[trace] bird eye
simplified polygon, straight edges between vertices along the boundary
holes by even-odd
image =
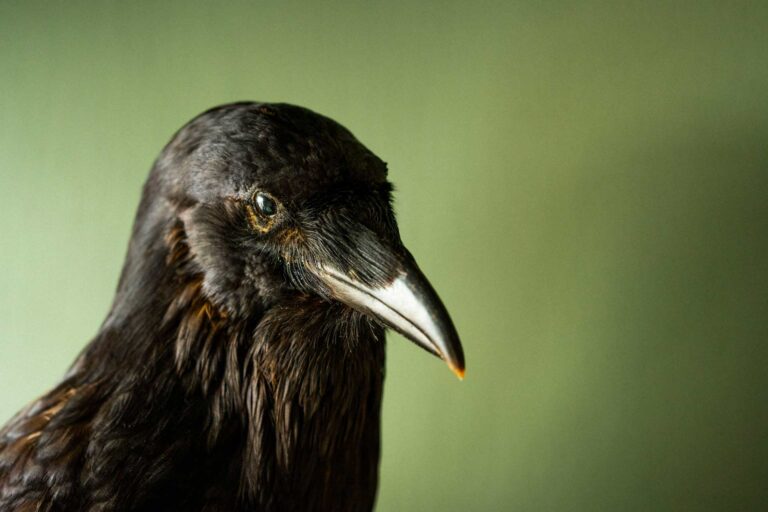
[[[260,212],[265,215],[271,217],[277,213],[277,206],[274,200],[268,195],[260,192],[256,194],[255,199],[256,204]]]

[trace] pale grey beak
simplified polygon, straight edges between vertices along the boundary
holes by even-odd
[[[364,313],[372,316],[417,344],[445,361],[454,374],[463,379],[465,369],[463,352],[457,332],[445,307],[428,281],[415,263],[406,263],[392,282],[381,287],[374,287],[366,285],[352,275],[348,275],[333,267],[323,266],[317,274],[329,288],[336,299]]]

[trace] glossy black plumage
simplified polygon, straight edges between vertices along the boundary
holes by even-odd
[[[333,280],[324,278],[325,269],[339,269],[363,289],[379,290],[394,281],[403,268],[417,268],[401,243],[391,207],[385,164],[334,121],[297,106],[243,103],[219,107],[197,117],[176,134],[157,159],[144,190],[113,306],[101,329],[56,388],[19,413],[0,432],[0,511],[300,510],[371,510],[376,492],[379,451],[379,418],[384,370],[384,330],[373,314],[337,299]],[[457,337],[447,356],[427,346],[463,373],[463,362]],[[259,191],[275,198],[275,211],[254,199]]]

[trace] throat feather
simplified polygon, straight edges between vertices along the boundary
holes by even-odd
[[[248,317],[231,314],[206,298],[202,276],[177,270],[177,292],[166,311],[162,324],[173,332],[175,370],[185,384],[189,398],[206,401],[208,413],[205,426],[207,448],[213,452],[233,434],[241,439],[230,443],[240,447],[240,454],[232,459],[241,465],[238,495],[265,510],[312,509],[307,503],[339,507],[339,495],[348,496],[351,504],[374,499],[378,469],[380,407],[384,373],[384,330],[361,314],[337,303],[301,293],[287,294],[279,302]],[[183,249],[184,237],[175,231],[168,262],[183,270],[191,268],[189,251]]]

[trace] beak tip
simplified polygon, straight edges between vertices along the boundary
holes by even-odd
[[[465,371],[465,367],[463,366],[464,365],[460,366],[449,365],[450,370],[456,375],[459,380],[463,381],[464,379]]]

